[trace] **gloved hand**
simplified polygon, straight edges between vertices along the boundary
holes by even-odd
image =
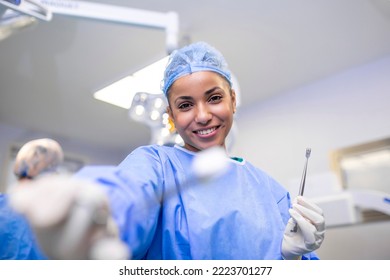
[[[27,218],[35,233],[41,248],[50,259],[126,259],[130,257],[130,253],[127,247],[119,238],[117,227],[111,217],[108,200],[105,194],[99,186],[85,181],[73,179],[67,176],[49,175],[32,181],[26,182],[20,186],[16,185],[10,193],[10,202],[12,207]]]
[[[298,196],[293,202],[293,207],[289,210],[291,217],[288,222],[285,230],[282,245],[282,254],[283,258],[288,260],[299,259],[302,255],[313,251],[319,248],[324,240],[325,230],[325,221],[322,210],[315,204],[302,196]]]

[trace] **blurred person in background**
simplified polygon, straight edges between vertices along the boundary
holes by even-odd
[[[0,259],[18,259],[22,260],[47,259],[37,243],[36,238],[26,218],[12,209],[9,204],[8,197],[8,193],[0,195]],[[64,156],[63,151],[59,143],[54,140],[45,138],[30,141],[24,144],[18,152],[15,161],[13,169],[15,175],[18,181],[12,188],[23,188],[29,186],[29,182],[43,176],[56,173],[58,167],[63,161]]]

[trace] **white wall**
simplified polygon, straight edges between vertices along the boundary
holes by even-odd
[[[299,181],[303,170],[306,148],[311,147],[312,151],[309,163],[308,176],[315,176],[332,175],[330,164],[330,152],[336,149],[379,139],[390,137],[390,57],[386,57],[371,64],[362,66],[280,95],[276,97],[244,109],[240,108],[237,117],[237,133],[233,150],[233,155],[242,156],[267,172],[284,185],[295,195],[300,185],[291,188],[291,183]],[[340,235],[344,231],[339,228],[329,229],[326,241],[321,251],[323,258],[348,258],[352,259],[361,258],[369,259],[384,258],[390,259],[390,243],[387,238],[382,245],[376,237],[382,235],[372,232],[373,226],[355,226],[347,228],[350,236]],[[309,194],[311,188],[319,188],[316,193],[329,193],[339,186],[321,184],[314,186],[307,184],[306,189]],[[390,222],[375,224],[375,231],[390,233]],[[340,241],[349,239],[344,245],[351,244],[351,240],[356,240],[355,246],[343,247]],[[366,236],[365,240],[357,240],[360,235]],[[354,237],[354,232],[359,233]]]
[[[290,179],[301,175],[306,147],[312,147],[312,153],[310,159],[310,173],[325,172],[330,170],[329,154],[332,150],[347,146],[383,138],[390,136],[390,56],[375,63],[358,68],[296,90],[255,105],[250,108],[240,108],[237,118],[237,135],[233,152],[243,156],[270,173],[284,184]]]

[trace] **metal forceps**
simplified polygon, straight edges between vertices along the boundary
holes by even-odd
[[[301,181],[300,187],[299,191],[298,196],[302,196],[304,192],[305,183],[306,181],[306,177],[308,161],[309,158],[311,153],[311,148],[307,148],[306,151],[305,157],[306,157],[304,168]],[[294,227],[291,231],[292,232],[297,232],[298,226],[297,222]]]

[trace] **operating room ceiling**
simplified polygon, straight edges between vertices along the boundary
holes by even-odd
[[[201,40],[206,41],[218,48],[225,56],[239,83],[241,104],[239,110],[307,84],[390,55],[390,0],[382,0],[191,0],[127,0],[105,1],[101,0],[92,2],[163,12],[174,11],[178,13],[180,22],[179,44]],[[50,136],[59,137],[128,152],[132,147],[149,142],[150,132],[148,127],[130,120],[126,110],[94,99],[93,92],[117,79],[134,72],[166,55],[165,44],[165,33],[161,30],[55,15],[50,22],[39,21],[36,25],[16,33],[0,42],[0,123],[43,132]]]

